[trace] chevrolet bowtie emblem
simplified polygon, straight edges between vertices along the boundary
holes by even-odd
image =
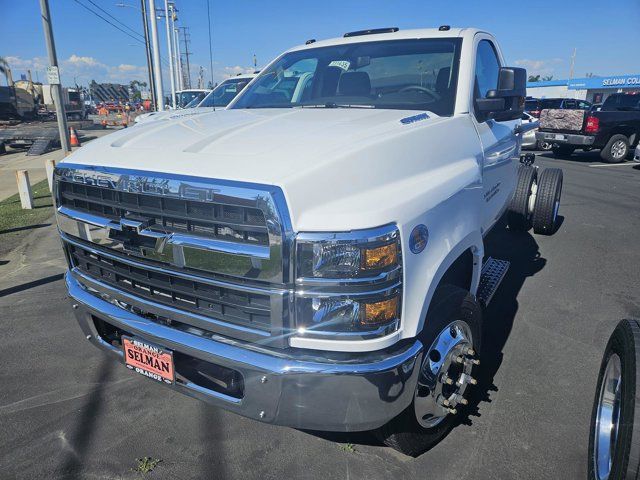
[[[143,256],[149,253],[162,253],[169,235],[164,233],[152,230],[148,228],[154,224],[154,219],[132,217],[134,218],[128,218],[122,217],[118,223],[112,222],[108,225],[109,231],[109,238],[114,241],[121,244],[124,251]]]

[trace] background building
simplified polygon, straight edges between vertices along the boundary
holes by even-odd
[[[630,75],[625,75],[583,78],[576,78],[569,80],[557,80],[533,82],[527,82],[527,95],[536,98],[552,98],[556,97],[584,99],[591,102],[596,103],[602,102],[610,94],[623,92],[640,94],[640,74],[634,74]]]

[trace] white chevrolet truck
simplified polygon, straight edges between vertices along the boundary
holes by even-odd
[[[509,262],[485,258],[484,237],[505,216],[509,229],[549,234],[555,230],[563,175],[557,168],[540,172],[520,155],[526,71],[507,67],[493,35],[474,29],[442,28],[402,31],[396,28],[351,32],[337,39],[307,43],[283,53],[262,71],[226,109],[187,118],[144,124],[92,141],[57,166],[54,177],[57,220],[69,269],[65,278],[77,319],[88,340],[121,360],[131,370],[181,392],[258,421],[298,428],[329,431],[375,431],[386,444],[415,456],[444,437],[466,406],[481,352],[482,310],[503,277]]]

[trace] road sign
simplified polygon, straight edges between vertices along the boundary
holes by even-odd
[[[49,84],[52,85],[60,84],[59,70],[57,66],[48,66],[47,69],[47,79]]]

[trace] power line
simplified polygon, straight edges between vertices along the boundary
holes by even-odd
[[[92,0],[87,0],[87,1],[114,20],[121,25],[142,38],[145,38],[140,34],[135,30],[124,23],[104,9],[98,5]]]
[[[128,36],[144,45],[144,41],[119,27],[101,15],[88,7],[88,6],[82,3],[78,0],[73,0],[87,10],[115,28]]]

